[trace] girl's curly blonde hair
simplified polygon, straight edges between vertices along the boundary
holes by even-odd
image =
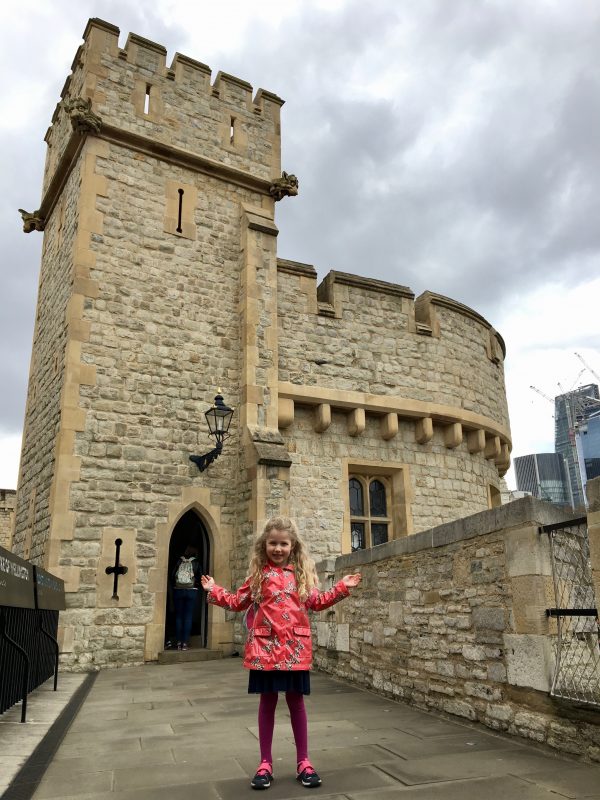
[[[250,561],[249,570],[250,586],[253,599],[258,602],[261,594],[261,585],[263,578],[263,569],[268,562],[266,551],[266,542],[270,534],[274,529],[288,535],[292,544],[289,563],[294,565],[297,588],[300,599],[305,601],[311,592],[318,584],[318,577],[313,559],[309,556],[307,547],[299,535],[296,524],[292,519],[285,517],[272,517],[266,522],[262,532],[255,541],[253,552]]]

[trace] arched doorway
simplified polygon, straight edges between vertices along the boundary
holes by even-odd
[[[185,551],[188,546],[196,547],[201,565],[202,574],[208,574],[210,562],[210,541],[206,527],[196,511],[190,510],[183,515],[176,524],[170,539],[168,563],[168,583],[167,602],[165,620],[165,648],[175,641],[175,614],[172,591],[172,578],[178,559]],[[192,648],[206,648],[207,640],[208,607],[205,591],[199,590],[195,609],[190,642]]]

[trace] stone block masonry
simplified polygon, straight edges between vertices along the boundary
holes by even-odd
[[[555,660],[556,626],[544,612],[555,605],[548,538],[539,534],[539,526],[564,521],[565,513],[555,506],[527,497],[496,509],[479,513],[378,547],[322,562],[319,568],[324,582],[340,579],[343,574],[357,570],[363,574],[362,586],[332,612],[327,622],[317,622],[318,647],[315,658],[318,668],[422,708],[445,712],[600,762],[598,709],[575,705],[549,695]],[[600,553],[593,550],[594,525],[593,511],[590,518],[593,569],[598,570]]]
[[[132,33],[120,48],[118,28],[106,21],[90,19],[45,139],[48,148],[41,201],[36,212],[23,214],[25,232],[43,231],[44,241],[13,541],[15,550],[64,579],[69,602],[60,629],[62,661],[72,669],[91,669],[156,660],[164,645],[169,619],[168,569],[173,547],[194,523],[208,569],[223,586],[239,585],[245,577],[253,537],[269,515],[293,514],[318,559],[351,551],[349,480],[353,473],[385,483],[388,538],[408,541],[421,531],[488,507],[509,464],[511,443],[503,376],[504,342],[485,318],[457,302],[427,291],[417,299],[408,287],[333,271],[318,286],[312,266],[277,258],[276,201],[298,193],[298,179],[281,171],[280,97],[234,77],[177,52],[168,66],[164,46]],[[212,448],[204,416],[219,389],[236,414],[220,458],[201,473],[188,459]],[[202,645],[229,655],[243,636],[230,615],[212,606],[198,623]],[[120,576],[118,597],[106,572],[120,537],[126,574]],[[334,637],[346,647],[348,630]]]
[[[12,540],[14,524],[14,514],[16,495],[16,490],[0,489],[0,546],[8,550],[12,550]]]

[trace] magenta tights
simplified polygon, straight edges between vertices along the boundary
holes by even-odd
[[[275,718],[275,712],[278,700],[278,693],[262,693],[260,697],[258,716],[259,737],[261,760],[272,764],[272,746]],[[286,700],[290,713],[291,721],[296,747],[298,763],[308,758],[308,743],[307,718],[303,695],[297,692],[286,692]]]

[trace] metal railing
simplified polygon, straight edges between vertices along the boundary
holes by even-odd
[[[557,630],[555,640],[555,668],[550,694],[556,697],[593,706],[600,707],[600,658],[598,613],[592,577],[587,521],[584,517],[565,522],[541,527],[540,533],[548,534],[550,543],[555,600],[556,606],[547,610],[547,616],[556,619]]]
[[[59,649],[57,639],[58,619],[59,611],[64,608],[64,583],[44,570],[29,563],[0,547],[0,714],[22,700],[21,723],[26,721],[28,694],[54,674],[54,691],[57,687]]]

